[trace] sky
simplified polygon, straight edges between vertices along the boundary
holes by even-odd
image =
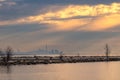
[[[119,55],[120,47],[120,35],[119,37],[120,31],[120,0],[0,0],[0,48],[4,48],[8,46],[12,46],[15,50],[26,51],[30,51],[38,49],[45,49],[46,44],[47,45],[49,50],[52,49],[57,49],[61,50],[66,53],[70,53],[75,54],[75,53],[88,54],[96,54],[100,55],[105,52],[104,48],[105,44],[109,44],[112,54],[114,54]]]

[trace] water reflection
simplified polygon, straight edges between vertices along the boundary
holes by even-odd
[[[0,66],[0,73],[4,73],[9,74],[11,73],[11,65],[7,65],[5,66]]]
[[[0,66],[0,80],[12,80],[11,75],[12,72],[11,67],[13,66],[7,65],[5,66]]]
[[[119,68],[120,66],[120,62],[97,62],[99,63],[95,62],[97,63],[84,63],[68,64],[58,64],[42,65],[30,65],[14,66],[0,66],[0,80],[120,80],[120,75],[119,77],[120,72]]]

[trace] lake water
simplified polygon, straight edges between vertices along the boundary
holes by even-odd
[[[20,65],[12,66],[0,66],[0,80],[120,80],[120,62],[96,62],[94,63],[84,63],[62,64],[56,64],[40,65],[22,65],[18,66]]]

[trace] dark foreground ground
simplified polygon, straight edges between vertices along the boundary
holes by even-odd
[[[0,56],[0,65],[25,65],[40,64],[51,64],[55,63],[53,64],[58,63],[76,63],[80,62],[78,63],[83,62],[98,62],[113,61],[120,61],[120,56],[111,56],[108,58],[105,56],[36,56],[30,57],[25,56],[21,57],[11,57],[11,58],[8,62],[4,62]]]

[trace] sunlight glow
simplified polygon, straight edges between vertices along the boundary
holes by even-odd
[[[69,5],[59,10],[52,12],[53,11],[49,11],[43,14],[40,14],[33,16],[24,17],[16,20],[0,21],[0,25],[6,25],[23,24],[29,24],[34,23],[41,24],[45,23],[43,24],[52,24],[54,27],[54,29],[59,30],[70,30],[74,29],[81,30],[94,31],[103,30],[115,27],[118,25],[120,25],[119,21],[120,19],[120,3],[113,3],[109,5],[101,4],[91,6],[89,5]]]

